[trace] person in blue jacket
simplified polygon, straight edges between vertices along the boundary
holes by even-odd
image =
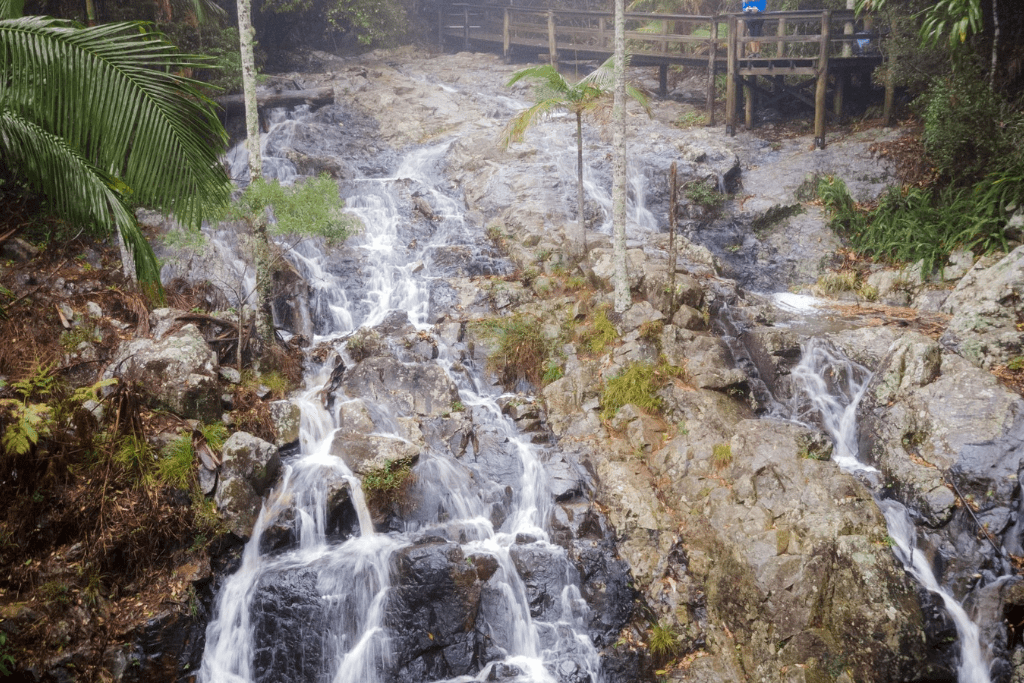
[[[751,18],[755,15],[765,12],[767,0],[743,0],[743,12],[751,17],[746,20],[747,31],[749,36],[754,37],[760,37],[762,33],[764,20]],[[751,58],[759,56],[759,42],[752,42],[748,44]]]

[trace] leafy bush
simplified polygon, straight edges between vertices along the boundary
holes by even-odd
[[[364,474],[362,478],[362,487],[368,503],[371,507],[379,508],[402,502],[407,488],[412,482],[412,470],[409,461],[398,461],[386,460],[384,464],[379,467]]]
[[[275,219],[268,227],[269,233],[279,235],[301,235],[322,237],[329,243],[339,243],[361,228],[359,218],[343,213],[344,204],[334,180],[325,174],[292,186],[282,186],[278,182],[261,179],[249,185],[238,200],[228,209],[227,218],[236,219],[262,215],[269,207]]]
[[[611,419],[623,405],[632,404],[643,410],[654,413],[661,410],[663,403],[662,399],[656,395],[656,391],[664,384],[666,376],[650,363],[638,362],[629,365],[618,375],[607,381],[601,400],[602,411],[601,415],[602,419]]]
[[[926,275],[943,264],[948,254],[959,247],[982,253],[1008,248],[1003,228],[1010,216],[1006,209],[1024,195],[1024,167],[1017,169],[994,171],[970,188],[950,186],[935,190],[927,188],[890,188],[873,210],[861,210],[856,206],[841,179],[823,178],[819,183],[819,195],[832,217],[832,228],[849,237],[852,248],[860,253],[898,262],[922,262],[922,276]]]
[[[607,306],[597,309],[590,321],[583,327],[578,336],[578,340],[584,349],[595,355],[603,354],[608,346],[618,338],[618,332],[607,316]]]
[[[511,386],[520,381],[525,380],[536,386],[541,386],[546,370],[545,364],[549,355],[549,344],[541,334],[539,322],[534,318],[522,314],[507,318],[493,319],[482,323],[482,333],[497,342],[497,347],[488,360],[489,367],[498,374],[503,385]]]
[[[944,78],[936,79],[924,97],[925,106],[923,111],[925,151],[940,174],[949,179],[972,178],[991,165],[1000,153],[1003,146],[997,116],[1001,108],[1001,102],[977,69],[963,66]]]

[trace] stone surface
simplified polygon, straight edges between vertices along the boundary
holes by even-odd
[[[195,325],[188,324],[160,339],[135,339],[122,342],[103,375],[133,382],[151,407],[170,411],[183,417],[212,422],[217,420],[221,413],[219,388],[217,378],[218,362],[217,355],[206,342]]]

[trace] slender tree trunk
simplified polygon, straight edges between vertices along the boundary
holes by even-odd
[[[577,192],[578,214],[578,236],[576,248],[576,256],[582,261],[587,261],[587,255],[585,217],[585,203],[583,179],[583,152],[582,129],[582,111],[576,110],[576,116],[577,130],[576,128],[578,184]]]
[[[262,176],[259,124],[256,91],[256,73],[253,50],[254,32],[251,21],[250,0],[237,0],[238,25],[239,31],[243,89],[245,102],[246,118],[247,149],[249,154],[250,181],[253,182]]]
[[[614,309],[618,312],[624,312],[631,304],[626,256],[626,146],[625,140],[626,116],[624,0],[615,0],[615,79],[612,120],[613,134],[613,184],[612,191],[613,253],[614,273],[613,277],[614,295]]]
[[[676,235],[676,209],[678,198],[677,164],[673,162],[670,168],[670,195],[669,220],[669,302],[668,307],[670,320],[674,314],[676,310],[676,276],[677,254],[675,241]]]
[[[253,50],[254,32],[251,22],[250,0],[237,0],[243,87],[245,103],[247,146],[249,158],[250,182],[256,182],[262,178],[261,150],[255,78],[256,74]],[[271,247],[267,232],[267,217],[263,213],[250,217],[254,237],[253,244],[253,254],[256,273],[256,298],[254,309],[258,336],[265,345],[274,344],[274,333],[270,300],[272,284]],[[239,341],[243,339],[242,328],[244,316],[240,316]]]
[[[96,25],[97,22],[95,4],[94,0],[85,0],[86,12],[86,25],[91,27]]]

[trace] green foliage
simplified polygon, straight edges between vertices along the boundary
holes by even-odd
[[[134,435],[129,435],[122,438],[112,456],[112,461],[124,471],[132,480],[136,487],[147,487],[155,483],[154,468],[155,460],[148,442],[144,438]]]
[[[396,503],[400,503],[408,486],[412,483],[412,470],[409,461],[398,461],[386,460],[383,465],[364,474],[362,478],[362,487],[369,504],[379,508]]]
[[[611,419],[623,405],[632,404],[643,410],[654,413],[659,412],[663,405],[662,399],[656,395],[657,390],[665,383],[665,374],[657,369],[653,364],[644,362],[635,362],[626,367],[619,375],[607,380],[601,399],[601,419]]]
[[[680,129],[687,129],[705,125],[707,120],[705,113],[695,110],[690,110],[680,115],[673,124]]]
[[[607,316],[608,307],[602,307],[597,309],[592,318],[580,331],[578,335],[578,341],[585,350],[592,354],[599,355],[604,353],[608,346],[618,338],[618,332]]]
[[[408,29],[408,19],[405,7],[399,0],[334,0],[326,14],[330,25],[340,30],[357,32],[358,43],[367,46],[390,47],[398,44]]]
[[[27,403],[4,398],[0,403],[0,409],[7,408],[10,412],[10,422],[4,431],[1,443],[6,454],[23,455],[29,452],[38,442],[41,436],[49,435],[51,430],[50,409],[45,403]]]
[[[561,364],[555,358],[548,358],[544,363],[544,373],[542,378],[543,384],[549,384],[560,379],[565,375]]]
[[[5,676],[11,675],[15,665],[15,661],[13,656],[10,651],[10,643],[8,640],[6,632],[0,630],[0,675]]]
[[[723,469],[731,464],[733,460],[733,455],[730,443],[718,443],[713,446],[712,453],[712,463],[715,469],[719,470]]]
[[[156,481],[162,484],[171,486],[175,488],[188,490],[193,480],[193,465],[195,454],[190,433],[185,432],[167,446],[156,464]]]
[[[159,289],[159,266],[133,215],[133,206],[144,205],[173,214],[182,223],[197,227],[210,210],[228,200],[229,181],[218,159],[228,139],[213,110],[212,103],[197,90],[193,81],[178,75],[207,65],[203,59],[182,54],[142,23],[118,23],[86,28],[51,17],[0,18],[0,41],[5,51],[0,63],[0,153],[11,170],[36,191],[48,196],[51,211],[71,222],[86,226],[98,234],[109,234],[116,226],[133,255],[140,280]]]
[[[686,188],[684,194],[689,201],[710,210],[716,210],[722,207],[726,197],[720,193],[705,182],[691,182]]]
[[[947,179],[970,179],[986,169],[1004,152],[1004,141],[999,131],[1005,118],[999,116],[1002,106],[1000,99],[990,88],[977,69],[964,65],[945,77],[936,79],[924,97],[925,106],[923,111],[925,151],[940,174]]]
[[[512,317],[492,319],[481,323],[481,330],[484,335],[497,343],[497,347],[488,359],[488,366],[498,374],[501,382],[506,386],[511,386],[520,381],[525,380],[537,386],[542,384],[545,371],[545,363],[549,355],[549,344],[541,335],[539,323],[536,319],[525,315],[518,314]]]
[[[262,216],[269,207],[275,219],[268,227],[270,234],[314,236],[323,237],[329,244],[340,243],[362,227],[357,217],[343,213],[344,203],[333,180],[325,174],[292,186],[283,186],[276,181],[260,179],[249,185],[238,200],[234,203],[226,214],[226,218],[241,219]]]
[[[823,294],[831,296],[842,292],[853,291],[857,291],[859,286],[858,275],[855,271],[839,271],[837,272],[829,272],[819,276],[815,288]]]
[[[865,212],[857,208],[841,180],[823,177],[819,185],[819,192],[825,206],[832,215],[832,228],[848,236],[852,247],[860,253],[900,262],[922,262],[922,275],[927,275],[943,264],[949,253],[958,248],[965,248],[979,254],[1008,247],[1003,229],[1009,217],[1006,208],[1024,194],[1024,169],[992,172],[972,187],[962,188],[951,186],[936,190],[913,187],[907,189],[891,188],[874,209]]]
[[[651,653],[656,659],[663,662],[675,658],[679,653],[680,649],[680,645],[678,637],[671,627],[658,622],[651,625],[650,636],[648,642],[648,646]]]
[[[13,383],[12,388],[26,401],[34,398],[38,399],[52,395],[56,388],[58,381],[57,376],[53,374],[56,362],[50,364],[37,366],[33,374],[25,379]]]
[[[208,446],[215,452],[220,450],[230,434],[228,428],[220,421],[209,424],[200,423],[198,428]]]

